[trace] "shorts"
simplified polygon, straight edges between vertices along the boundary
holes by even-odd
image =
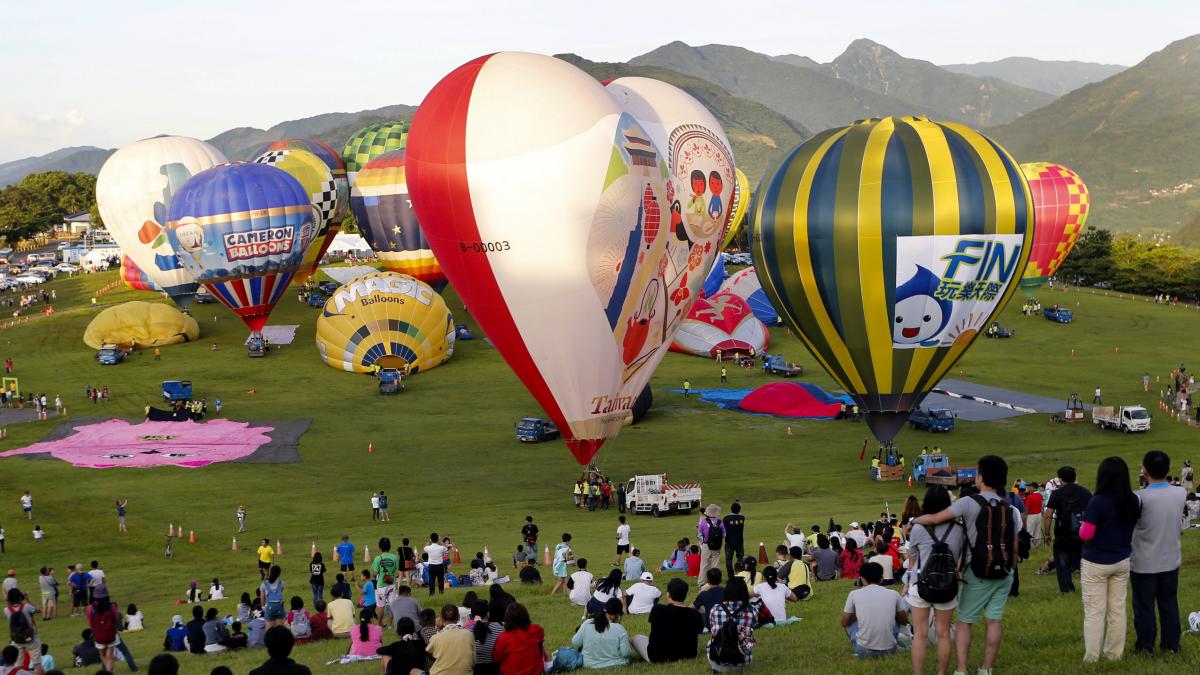
[[[965,576],[965,582],[960,591],[957,621],[967,624],[977,624],[981,613],[987,620],[1001,620],[1006,602],[1013,582],[1012,573],[1003,579],[979,580],[971,570],[967,569]]]
[[[19,645],[15,645],[21,653],[27,654],[29,658],[29,662],[31,666],[40,662],[42,651],[42,644],[40,640],[36,640],[32,642]]]
[[[120,637],[115,634],[112,642],[102,643],[98,641],[94,642],[97,649],[103,649],[113,647],[115,647],[121,643]]]
[[[910,586],[908,594],[903,598],[911,608],[932,609],[939,611],[953,610],[959,604],[959,600],[957,596],[951,601],[942,603],[930,603],[919,596],[916,584]]]
[[[52,592],[41,592],[41,599],[43,603],[50,601],[57,601],[57,596]]]
[[[375,592],[375,605],[386,607],[389,603],[390,598],[388,597],[391,593],[391,589],[386,587],[381,589],[377,588]]]
[[[623,553],[629,553],[632,547],[628,544],[617,544],[616,549],[616,553],[619,555]]]
[[[264,570],[269,570],[271,566],[271,562],[266,562],[259,560],[258,565],[259,569]]]
[[[77,590],[72,592],[72,606],[78,608],[83,608],[87,606],[87,591]]]
[[[285,619],[284,618],[286,614],[284,606],[282,602],[277,603],[268,603],[265,612],[264,618],[268,621]]]
[[[351,563],[342,563],[340,566],[340,571],[345,572],[352,572],[355,570],[354,563],[350,562]]]

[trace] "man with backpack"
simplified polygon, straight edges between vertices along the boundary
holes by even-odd
[[[803,600],[811,597],[813,587],[811,570],[808,565],[803,559],[803,549],[797,545],[788,549],[789,559],[779,567],[778,577],[790,589],[797,600]]]
[[[721,509],[717,504],[710,504],[705,510],[698,523],[697,532],[700,543],[701,553],[700,565],[698,575],[699,579],[705,579],[707,569],[715,567],[719,569],[721,560],[721,551],[724,543],[725,533],[725,523],[720,519]]]
[[[4,614],[9,627],[10,642],[20,651],[20,662],[30,664],[37,675],[44,675],[41,663],[41,642],[33,615],[38,612],[38,608],[26,601],[25,594],[18,588],[10,588],[7,593]]]
[[[388,498],[383,490],[380,490],[378,494],[378,517],[381,522],[390,522],[390,518],[388,512],[389,506],[389,502]]]
[[[1062,484],[1051,494],[1044,510],[1044,519],[1053,522],[1049,539],[1052,543],[1052,548],[1059,588],[1062,593],[1073,593],[1076,589],[1071,575],[1080,569],[1083,543],[1079,536],[1079,530],[1083,514],[1092,495],[1089,490],[1077,484],[1076,470],[1072,467],[1065,466],[1058,469],[1057,476]]]
[[[929,528],[961,517],[966,530],[967,562],[963,586],[959,597],[958,624],[956,631],[957,672],[966,673],[973,627],[983,615],[987,635],[984,660],[977,675],[989,675],[1001,644],[1003,612],[1012,586],[1018,548],[1018,533],[1021,528],[1021,514],[1001,496],[1007,488],[1007,463],[999,456],[987,455],[980,458],[977,464],[976,486],[981,493],[960,499],[938,513],[923,515],[913,520],[913,524]]]
[[[399,576],[400,564],[399,556],[391,552],[392,546],[389,537],[381,537],[378,542],[380,554],[371,561],[371,570],[375,574],[376,604],[377,612],[381,625],[385,622],[388,603],[390,599],[391,587]]]

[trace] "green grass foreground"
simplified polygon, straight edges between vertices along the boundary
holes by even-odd
[[[248,359],[241,345],[247,330],[220,304],[194,306],[203,335],[198,343],[163,348],[161,363],[145,352],[116,367],[99,367],[80,337],[96,311],[87,305],[93,290],[114,280],[112,273],[53,282],[59,296],[58,314],[0,332],[0,358],[13,357],[23,390],[62,395],[70,414],[141,418],[144,405],[156,402],[161,379],[191,378],[197,396],[224,400],[223,415],[236,420],[311,418],[314,423],[301,440],[302,463],[279,465],[219,464],[200,469],[82,470],[58,461],[0,460],[0,523],[9,535],[0,567],[12,567],[35,598],[38,566],[53,565],[65,594],[68,565],[99,559],[120,607],[134,601],[146,614],[147,632],[125,635],[142,667],[158,652],[169,618],[190,608],[175,606],[190,581],[220,577],[232,599],[258,586],[252,547],[259,536],[281,541],[287,593],[308,597],[307,564],[311,541],[327,554],[343,532],[375,551],[378,537],[425,539],[432,530],[453,537],[465,559],[487,545],[502,567],[516,543],[524,515],[533,514],[549,544],[563,531],[573,532],[575,551],[602,574],[612,558],[616,512],[588,513],[572,508],[571,487],[579,469],[561,442],[525,446],[514,439],[513,422],[541,411],[492,347],[482,340],[459,343],[452,362],[412,378],[401,396],[379,396],[372,378],[332,370],[321,363],[313,343],[316,312],[286,294],[270,323],[300,325],[295,343],[264,359]],[[978,340],[953,376],[1057,398],[1103,386],[1105,403],[1144,404],[1154,413],[1154,428],[1144,437],[1101,431],[1088,424],[1052,425],[1043,414],[985,423],[959,422],[955,433],[935,437],[905,429],[897,444],[910,459],[922,445],[937,443],[961,464],[988,452],[1009,460],[1011,479],[1046,480],[1061,463],[1073,464],[1090,487],[1100,458],[1120,454],[1135,470],[1145,449],[1168,450],[1176,470],[1200,438],[1200,430],[1172,421],[1141,388],[1142,372],[1165,376],[1183,360],[1192,369],[1200,312],[1100,294],[1044,292],[1042,303],[1063,302],[1077,313],[1071,326],[1020,316],[1018,297],[1003,319],[1018,331],[1014,340]],[[702,482],[706,501],[727,505],[739,496],[745,508],[749,549],[760,540],[774,548],[788,520],[804,526],[873,518],[889,503],[894,511],[913,490],[899,483],[872,483],[858,455],[868,429],[852,422],[800,422],[732,413],[666,391],[689,377],[694,388],[719,387],[719,365],[695,357],[669,354],[652,382],[656,402],[645,420],[606,443],[597,460],[612,478],[667,471],[672,480]],[[1049,551],[1042,549],[1021,569],[1021,597],[1009,603],[997,673],[1083,673],[1081,599],[1059,596],[1053,577],[1033,575]],[[870,673],[909,671],[908,654],[869,663],[857,662],[837,622],[850,582],[819,583],[813,599],[789,607],[802,624],[759,632],[754,670],[761,672]],[[512,585],[511,590],[547,631],[548,649],[567,644],[580,615],[563,597]],[[649,518],[632,517],[633,542],[655,566],[681,536],[694,536],[694,517]],[[1086,672],[1183,672],[1200,666],[1200,643],[1185,634],[1182,656],[1168,662],[1133,658],[1087,668]],[[39,626],[61,668],[84,625],[82,620],[62,618]],[[1181,611],[1200,610],[1194,567],[1200,558],[1200,534],[1185,532]],[[181,660],[184,673],[204,673],[223,662],[242,674],[266,658],[264,650]],[[805,365],[805,379],[831,389],[832,383],[797,340],[773,328],[773,349]],[[61,420],[11,425],[0,449],[19,448],[42,437]],[[343,641],[298,647],[293,656],[317,670],[348,647]],[[391,495],[392,524],[371,522],[368,497],[379,488]],[[196,532],[197,544],[176,540],[174,560],[162,556],[168,522]],[[775,378],[730,367],[730,387],[754,387]],[[248,507],[248,529],[236,554],[229,550],[239,503]],[[86,384],[110,387],[110,403],[95,406],[83,398]],[[129,534],[118,534],[114,500],[129,497]],[[34,522],[21,520],[18,498],[26,488],[34,494]],[[101,306],[151,295],[114,290],[100,296]],[[653,668],[662,673],[704,672],[706,663]],[[373,662],[339,669],[347,674],[378,672]],[[627,618],[631,634],[646,631],[644,618]],[[976,635],[971,668],[982,660],[982,635]],[[30,531],[37,523],[48,536],[35,546]],[[458,299],[447,293],[459,320],[467,319]],[[236,602],[218,605],[227,614]],[[459,601],[462,590],[444,596]]]

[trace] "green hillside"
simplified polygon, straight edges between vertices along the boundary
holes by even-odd
[[[755,183],[779,156],[812,135],[808,129],[761,104],[732,95],[708,81],[662,68],[630,65],[619,63],[600,63],[589,61],[573,54],[559,56],[600,80],[621,76],[640,76],[653,78],[668,82],[686,91],[704,104],[723,126],[732,143],[738,167]]]
[[[1092,189],[1094,210],[1088,224],[1120,231],[1175,230],[1200,212],[1200,66],[1200,34],[1168,45],[1137,65],[1103,81],[1083,87],[1009,125],[990,130],[1020,161],[1053,161],[1063,163],[1078,172]]]
[[[348,137],[363,126],[388,119],[410,119],[416,108],[408,105],[393,105],[378,109],[351,113],[329,113],[301,119],[283,122],[265,130],[247,127],[234,128],[207,141],[220,149],[231,160],[244,160],[253,159],[252,154],[268,142],[286,138],[312,138],[323,141],[340,151]]]

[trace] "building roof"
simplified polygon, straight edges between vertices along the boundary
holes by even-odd
[[[80,212],[68,215],[64,220],[64,222],[73,223],[90,223],[91,221],[90,212],[84,211],[86,212]]]

